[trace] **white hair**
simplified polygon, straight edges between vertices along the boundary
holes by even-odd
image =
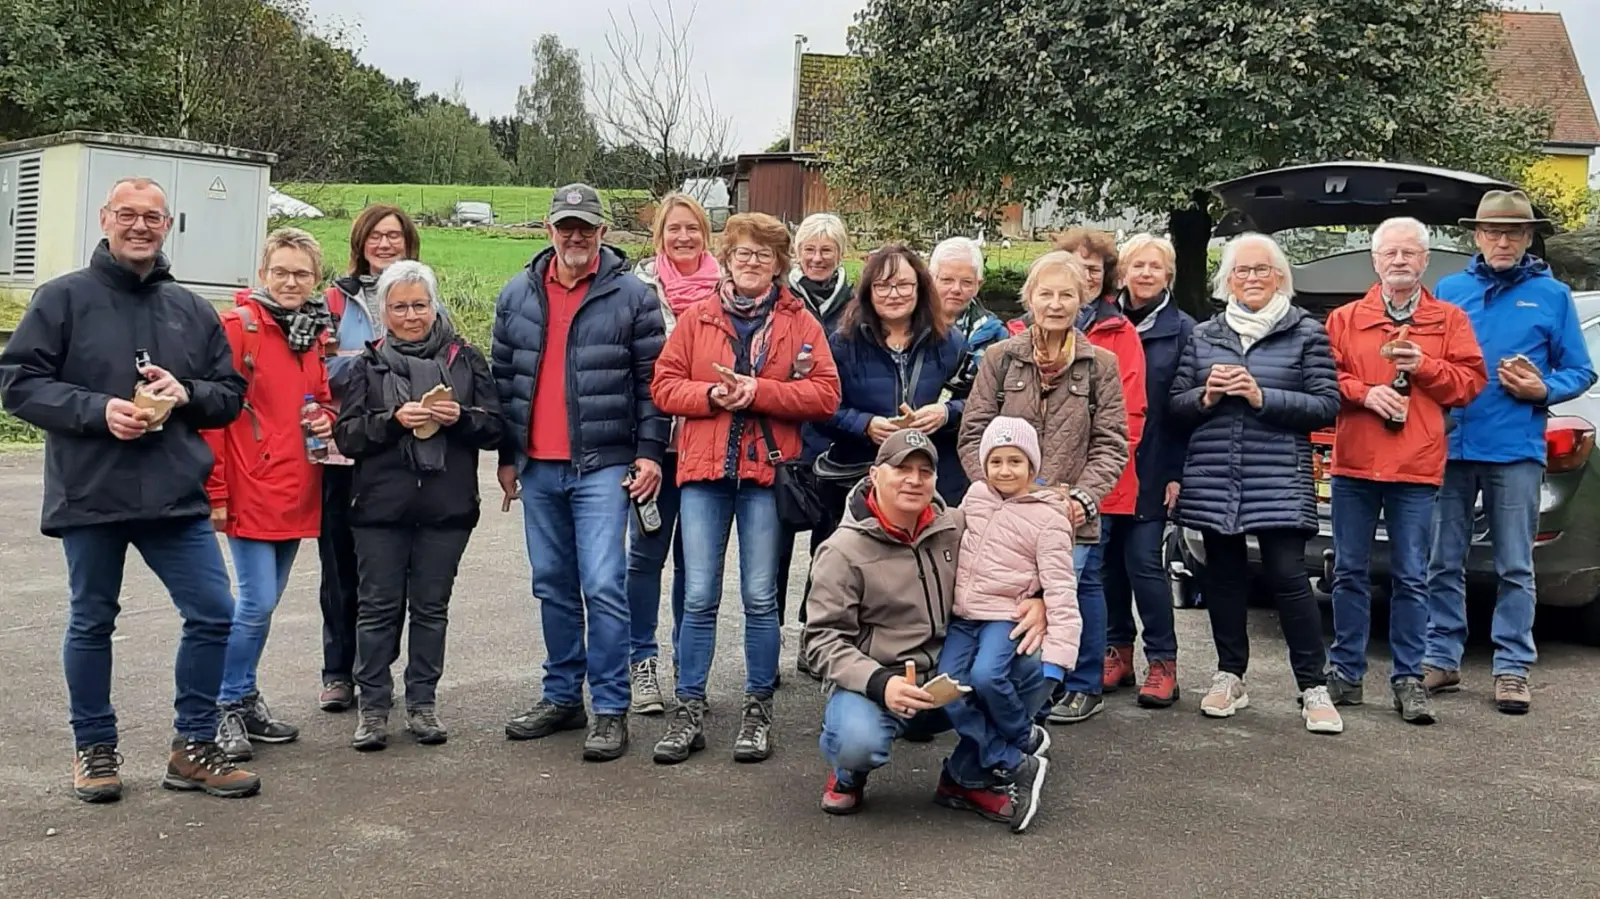
[[[841,258],[848,253],[849,245],[848,233],[842,221],[836,214],[822,212],[809,215],[802,221],[795,234],[793,241],[797,258],[799,245],[817,238],[825,238],[835,243]]]
[[[1253,245],[1265,248],[1269,254],[1273,268],[1277,271],[1281,279],[1280,293],[1292,298],[1294,294],[1292,271],[1289,260],[1279,245],[1270,237],[1264,234],[1249,232],[1236,237],[1224,246],[1220,263],[1213,281],[1214,297],[1220,300],[1230,299],[1229,278],[1239,250],[1244,246]]]
[[[447,317],[445,308],[440,298],[435,274],[429,265],[413,260],[402,260],[392,264],[380,275],[375,288],[376,302],[379,308],[376,312],[382,321],[385,334],[389,331],[385,312],[387,296],[394,287],[401,284],[422,284],[436,313],[442,317]]]
[[[1371,248],[1373,253],[1378,252],[1392,232],[1409,232],[1425,252],[1430,249],[1430,236],[1427,226],[1417,219],[1410,217],[1396,217],[1385,220],[1373,231]]]
[[[957,236],[945,239],[936,246],[930,256],[928,267],[931,275],[936,277],[940,266],[947,261],[962,261],[970,264],[976,276],[981,279],[984,272],[984,258],[980,247],[976,241],[966,237]]]

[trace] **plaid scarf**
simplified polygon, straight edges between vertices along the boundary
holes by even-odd
[[[318,334],[332,328],[332,318],[323,296],[319,294],[310,295],[299,307],[292,310],[280,306],[264,288],[257,287],[251,290],[250,298],[256,301],[278,324],[283,331],[291,350],[297,353],[304,353],[315,344]]]

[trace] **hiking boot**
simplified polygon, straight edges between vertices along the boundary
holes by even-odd
[[[770,733],[772,724],[772,700],[746,694],[742,713],[740,729],[736,738],[734,749],[734,760],[741,763],[759,763],[771,757]]]
[[[210,795],[225,798],[242,798],[256,794],[260,788],[260,780],[257,775],[238,768],[226,757],[215,742],[193,740],[177,737],[172,742],[167,772],[161,784],[164,788],[177,791],[202,791]]]
[[[1244,683],[1240,677],[1231,673],[1219,671],[1214,674],[1211,687],[1201,701],[1200,710],[1206,716],[1216,718],[1232,717],[1237,711],[1247,708],[1249,704],[1249,699]]]
[[[623,756],[628,748],[629,738],[627,719],[625,715],[596,714],[586,734],[582,757],[585,761],[600,762],[615,760]]]
[[[631,697],[630,712],[642,715],[658,715],[665,712],[666,705],[660,684],[658,662],[657,657],[649,657],[629,666]]]
[[[541,699],[529,710],[509,720],[505,726],[505,735],[512,740],[528,740],[544,738],[559,732],[583,729],[588,725],[587,717],[583,705],[563,706]]]
[[[1392,687],[1394,708],[1406,723],[1421,725],[1430,725],[1436,722],[1436,718],[1431,707],[1431,701],[1421,679],[1414,677],[1402,677],[1393,682]]]
[[[1072,691],[1066,694],[1064,698],[1050,710],[1048,717],[1049,723],[1072,724],[1084,721],[1101,711],[1103,707],[1103,696]]]
[[[299,728],[273,718],[268,707],[260,693],[253,693],[243,698],[240,711],[245,729],[251,741],[272,744],[283,744],[295,741],[299,735]]]
[[[357,728],[351,740],[351,746],[361,752],[383,751],[387,747],[388,733],[388,717],[386,713],[363,711]]]
[[[1130,645],[1112,645],[1107,648],[1104,658],[1102,684],[1104,692],[1113,692],[1122,687],[1133,686],[1136,682],[1133,657],[1135,649]]]
[[[318,699],[319,708],[323,711],[333,713],[343,712],[351,708],[355,700],[354,686],[351,682],[343,680],[331,680],[324,683]]]
[[[692,753],[703,750],[706,745],[703,727],[706,705],[703,700],[690,699],[679,701],[669,721],[666,731],[654,747],[653,758],[656,764],[677,764],[687,760]]]
[[[217,744],[230,761],[236,762],[247,761],[253,759],[253,749],[243,717],[243,705],[239,703],[224,705],[220,710],[215,740]]]
[[[1512,674],[1495,675],[1495,701],[1498,711],[1505,714],[1516,715],[1526,714],[1530,710],[1531,694],[1526,677]]]
[[[1346,681],[1330,670],[1327,675],[1327,688],[1330,698],[1336,706],[1349,706],[1362,705],[1364,701],[1364,683]]]
[[[96,744],[77,748],[75,758],[73,790],[76,798],[89,803],[105,803],[119,801],[123,792],[119,774],[122,758],[113,744]]]
[[[425,745],[442,745],[448,741],[448,731],[442,724],[433,705],[420,705],[415,707],[409,707],[406,712],[406,727],[418,744]]]
[[[1457,692],[1460,688],[1460,675],[1459,670],[1450,670],[1424,665],[1422,682],[1424,687],[1430,695],[1453,692]]]
[[[848,774],[842,778],[837,771],[830,771],[824,787],[821,802],[821,808],[825,813],[833,815],[849,815],[860,811],[864,796],[865,774]]]
[[[1137,702],[1142,708],[1168,708],[1178,700],[1180,693],[1176,675],[1176,661],[1171,659],[1150,660],[1146,677],[1138,692]]]
[[[1030,736],[1029,744],[1024,751],[1028,754],[1038,757],[1045,757],[1050,749],[1052,741],[1047,728],[1034,723]]]
[[[1301,697],[1302,715],[1308,732],[1320,734],[1339,734],[1343,732],[1343,723],[1326,686],[1316,686],[1303,691]]]

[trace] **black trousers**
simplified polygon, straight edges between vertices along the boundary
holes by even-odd
[[[1327,650],[1322,638],[1321,616],[1307,576],[1304,557],[1307,535],[1299,530],[1263,530],[1253,534],[1259,542],[1263,577],[1276,602],[1282,633],[1288,647],[1290,665],[1300,690],[1326,685]],[[1247,559],[1246,535],[1226,535],[1203,531],[1208,586],[1205,595],[1220,670],[1244,677],[1249,661],[1248,619],[1250,575]]]
[[[837,528],[842,519],[851,489],[855,486],[855,482],[849,483],[819,480],[817,484],[818,497],[826,513],[825,520],[810,532],[810,545],[812,554]],[[787,595],[795,544],[799,533],[788,529],[782,537],[778,571],[778,606],[780,626],[786,619]],[[798,604],[797,618],[802,623],[806,622],[805,600],[810,588],[810,578],[808,573],[805,590]]]
[[[323,681],[352,681],[356,657],[356,637],[358,598],[358,576],[356,550],[348,518],[352,497],[353,468],[349,466],[323,466],[321,526],[318,547],[321,574],[320,599],[323,628]]]
[[[393,682],[391,667],[399,656],[401,634],[409,612],[410,629],[405,674],[406,706],[412,708],[433,704],[444,661],[449,602],[460,562],[472,533],[468,530],[419,527],[363,528],[354,530],[359,569],[358,649],[355,676],[361,710],[387,714],[392,706]]]

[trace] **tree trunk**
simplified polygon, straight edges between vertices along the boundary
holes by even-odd
[[[1210,296],[1208,247],[1213,224],[1208,208],[1208,197],[1202,192],[1196,192],[1193,205],[1183,209],[1174,209],[1169,212],[1169,229],[1176,253],[1176,278],[1173,292],[1179,308],[1193,316],[1198,322],[1212,317],[1214,307]]]

